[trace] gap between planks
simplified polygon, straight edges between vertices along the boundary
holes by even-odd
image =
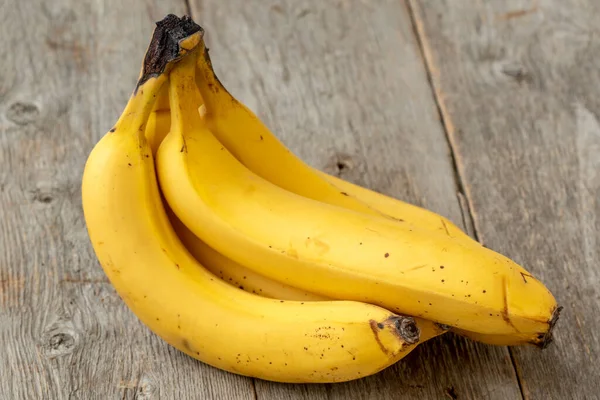
[[[193,18],[195,18],[192,14],[192,10],[190,0],[184,0],[185,14]]]
[[[439,90],[436,86],[432,75],[433,61],[429,53],[429,47],[426,41],[426,36],[421,22],[417,17],[415,13],[413,3],[416,0],[405,0],[404,2],[411,22],[415,38],[423,63],[442,126],[448,145],[450,152],[450,157],[462,212],[465,225],[468,229],[467,221],[469,221],[472,228],[472,234],[473,238],[481,243],[477,221],[474,215],[471,197],[463,184],[463,180],[458,167],[458,153],[452,136],[454,129],[448,113]],[[526,400],[519,368],[513,352],[510,347],[507,347],[518,385],[523,400]]]

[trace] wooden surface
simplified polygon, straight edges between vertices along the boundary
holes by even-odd
[[[185,1],[58,0],[53,2],[8,0],[0,4],[1,59],[0,90],[0,343],[0,399],[522,399],[596,398],[600,392],[599,276],[600,184],[600,90],[598,21],[600,6],[595,0],[578,1],[576,6],[559,1],[379,0],[289,1],[197,0],[190,3],[193,18],[205,28],[215,68],[224,84],[253,110],[297,153],[311,164],[358,183],[432,209],[474,232],[486,245],[521,262],[547,284],[565,308],[552,347],[544,351],[484,346],[450,335],[427,342],[400,363],[372,377],[337,385],[283,385],[240,377],[211,368],[170,348],[141,324],[116,295],[94,257],[81,212],[80,180],[87,153],[118,117],[134,85],[155,22],[169,12],[181,15],[188,11]]]
[[[97,262],[87,236],[81,208],[80,181],[87,155],[95,143],[115,122],[134,86],[154,24],[168,12],[185,13],[185,4],[144,1],[83,2],[74,0],[24,2],[12,1],[1,3],[0,18],[2,72],[0,76],[0,189],[0,376],[0,400],[93,399],[198,399],[203,398],[254,399],[252,382],[241,377],[208,368],[168,346],[141,324],[117,296]]]
[[[600,41],[597,21],[600,14],[600,3],[594,0],[574,2],[546,1],[445,2],[430,0],[412,2],[434,86],[480,239],[487,245],[513,258],[543,280],[565,308],[556,332],[556,342],[544,352],[522,347],[512,350],[524,395],[533,399],[552,399],[596,398],[600,397],[600,268],[600,99]]]

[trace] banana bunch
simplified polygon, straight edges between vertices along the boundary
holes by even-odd
[[[108,278],[126,304],[142,322],[169,344],[204,363],[233,373],[281,382],[342,382],[371,375],[399,361],[422,342],[451,330],[485,343],[507,345],[531,343],[543,347],[549,343],[560,309],[550,291],[527,271],[509,259],[478,244],[448,220],[432,212],[368,190],[309,167],[281,143],[254,114],[227,91],[215,75],[203,39],[203,30],[187,17],[168,16],[158,23],[144,60],[138,83],[117,123],[95,146],[87,160],[82,181],[83,208],[91,244]]]

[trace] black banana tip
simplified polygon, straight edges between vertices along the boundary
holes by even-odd
[[[553,341],[553,331],[556,324],[559,318],[560,313],[564,307],[560,306],[554,310],[550,319],[548,322],[549,328],[547,332],[539,335],[539,341],[534,344],[541,349],[546,349]]]
[[[180,18],[173,14],[169,14],[161,20],[157,22],[153,35],[144,59],[142,75],[138,81],[136,89],[152,77],[162,74],[169,63],[177,59],[181,54],[180,41],[198,32],[203,35],[205,31],[188,16],[184,16]]]
[[[415,321],[412,317],[396,316],[398,317],[393,317],[393,324],[396,331],[400,338],[402,338],[406,343],[410,344],[414,344],[418,342],[420,338],[420,331]]]

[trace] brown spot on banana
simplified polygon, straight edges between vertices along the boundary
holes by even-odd
[[[190,353],[194,352],[193,351],[189,342],[187,339],[183,338],[182,341],[182,345],[185,350],[186,351]]]
[[[503,302],[504,302],[503,308],[501,312],[501,315],[504,321],[508,324],[517,332],[519,332],[518,330],[512,322],[510,318],[508,302],[508,282],[506,276],[503,276],[502,281]]]
[[[308,237],[305,241],[305,246],[308,247],[314,247],[316,253],[320,256],[324,255],[325,253],[329,252],[330,248],[328,244],[317,238],[312,237]]]
[[[454,236],[451,236],[446,224],[443,218],[440,219],[443,227],[445,231],[446,235],[452,238]]]
[[[289,248],[286,253],[287,253],[288,256],[294,258],[294,259],[298,259],[299,256],[297,250],[293,248]]]
[[[405,270],[404,272],[409,272],[421,269],[422,268],[427,267],[428,264],[421,264],[423,265],[418,265]]]
[[[527,277],[532,278],[534,277],[532,275],[521,272],[520,273],[521,275],[524,282],[524,283],[528,283],[527,279],[526,279]]]
[[[383,325],[379,323],[379,324],[374,320],[369,320],[371,329],[373,332],[375,339],[381,350],[384,354],[389,355],[389,352],[382,343],[379,337],[379,330],[381,329],[385,329]]]

